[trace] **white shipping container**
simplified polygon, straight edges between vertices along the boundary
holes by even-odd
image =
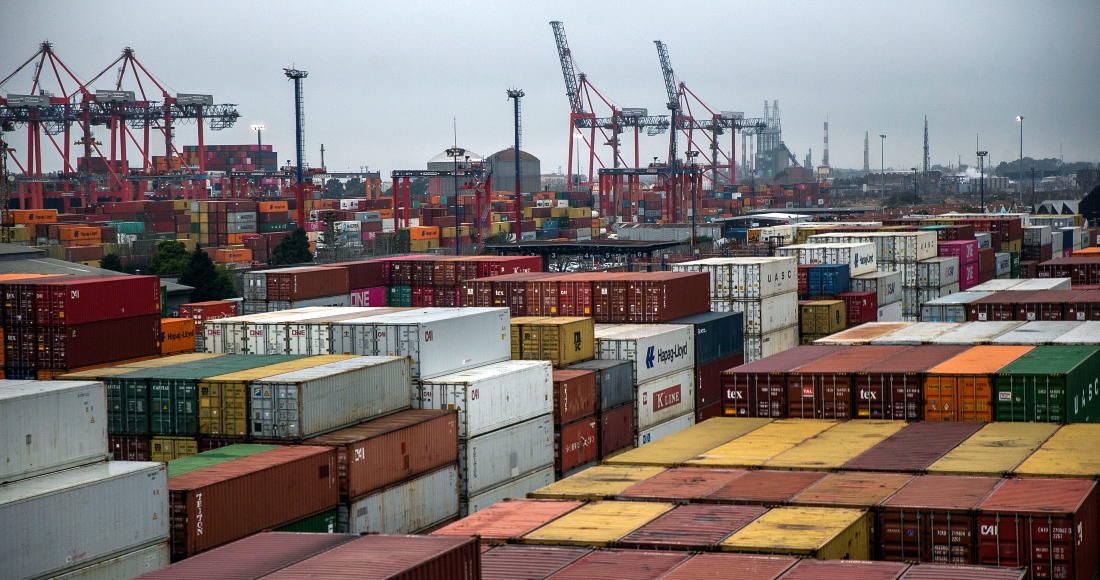
[[[458,410],[458,438],[471,438],[552,412],[553,406],[553,389],[552,368],[549,361],[526,360],[509,360],[421,381],[415,386],[414,407],[422,409]]]
[[[334,223],[334,233],[361,233],[361,226],[359,221],[338,221]]]
[[[776,256],[797,256],[799,264],[807,265],[828,264],[848,264],[852,276],[876,271],[877,252],[873,243],[857,243],[799,244],[776,249]]]
[[[903,320],[903,306],[900,300],[884,306],[878,306],[877,312],[876,321],[881,322],[899,322]]]
[[[926,259],[917,263],[917,288],[936,288],[958,283],[960,274],[958,256],[938,257]]]
[[[1051,341],[1051,344],[1076,345],[1100,345],[1100,321],[1086,321],[1077,326]]]
[[[632,360],[634,385],[682,370],[694,367],[694,327],[690,325],[656,324],[654,325],[625,325],[611,334],[596,337],[597,345],[596,353],[598,359]]]
[[[1071,290],[1071,278],[1034,278],[1020,281],[1020,283],[1011,288],[1015,291],[1030,291],[1053,290]]]
[[[850,278],[850,290],[854,292],[876,292],[879,307],[897,302],[902,299],[901,293],[902,289],[902,277],[900,272],[885,272],[878,271]]]
[[[434,471],[394,485],[377,492],[341,505],[338,511],[338,531],[342,533],[363,534],[369,533],[390,534],[414,534],[459,516],[458,477],[458,468],[455,463]]]
[[[546,486],[554,482],[554,471],[552,467],[541,470],[509,481],[489,490],[481,492],[460,501],[461,516],[465,517],[507,499],[519,499],[526,498],[527,494]]]
[[[1011,255],[1007,252],[995,252],[995,274],[999,276],[1005,274],[1009,274],[1011,271]]]
[[[959,292],[960,288],[959,283],[955,283],[937,288],[921,288],[917,290],[919,304],[922,305],[930,301],[949,296]],[[918,307],[916,314],[920,314],[920,307]]]
[[[936,257],[938,253],[937,233],[930,231],[920,231],[916,232],[899,232],[886,234],[894,241],[894,261],[910,263]]]
[[[797,324],[798,320],[797,292],[789,292],[758,300],[738,300],[712,301],[711,310],[717,312],[739,312],[743,313],[744,332],[758,334],[771,332],[775,330]]]
[[[252,416],[250,432],[252,437],[260,439],[302,439],[411,407],[411,392],[409,362],[405,357],[358,357],[276,375],[255,381],[251,385],[250,409]]]
[[[1052,255],[1056,256],[1060,256],[1064,247],[1064,235],[1059,230],[1052,235],[1051,240],[1051,247]]]
[[[1026,279],[1010,279],[1006,280],[992,280],[979,284],[968,289],[968,292],[994,292],[1013,289],[1020,284],[1026,281]]]
[[[762,334],[744,334],[744,362],[748,363],[793,348],[798,345],[799,338],[798,325]]]
[[[267,275],[266,271],[259,271],[257,272],[248,272],[244,273],[242,279],[244,300],[256,300],[261,301],[266,300],[266,285]]]
[[[50,580],[121,580],[135,578],[143,574],[168,566],[170,562],[169,544],[164,542],[134,551],[54,577]]]
[[[871,340],[868,344],[875,345],[918,345],[927,344],[933,339],[960,326],[960,323],[930,322],[919,322]]]
[[[992,234],[988,232],[975,232],[974,237],[977,243],[979,249],[987,249],[992,248]],[[998,247],[993,249],[999,249]]]
[[[711,258],[673,265],[673,271],[705,272],[710,275],[711,299],[740,298],[760,298],[797,290],[797,261],[793,258],[780,258],[758,257],[756,258]]]
[[[908,287],[912,288],[918,286],[917,266],[916,262],[900,263],[902,262],[881,262],[877,264],[877,270],[885,272],[897,272],[901,274],[902,280],[902,287]]]
[[[109,461],[65,470],[0,486],[0,522],[5,522],[5,530],[0,539],[0,578],[23,579],[57,575],[150,545],[167,542],[169,531],[167,473],[163,463]]]
[[[651,427],[643,431],[637,432],[635,439],[635,446],[639,447],[645,444],[654,442],[664,437],[688,428],[695,424],[695,412],[688,413],[671,419],[663,423]]]
[[[374,318],[373,354],[384,356],[409,356],[412,360],[412,379],[426,379],[511,359],[509,313],[508,308],[431,308],[384,314]]]
[[[0,483],[6,483],[76,466],[103,461],[108,458],[107,437],[106,392],[103,383],[90,381],[26,381],[0,380],[0,458]]]
[[[921,322],[966,322],[968,304],[974,301],[990,295],[994,292],[976,292],[972,290],[965,292],[960,292],[922,303],[921,308]]]
[[[489,433],[459,442],[460,498],[468,498],[533,472],[540,471],[548,467],[553,468],[554,457],[553,438],[553,416],[548,414]]]
[[[694,382],[694,370],[688,369],[635,386],[634,408],[635,412],[635,431],[640,432],[684,414],[693,412],[695,399]]]
[[[1083,324],[1077,321],[1031,321],[1015,328],[993,339],[989,344],[1000,345],[1042,345],[1053,344],[1054,340]]]
[[[931,344],[971,345],[988,344],[997,337],[1025,323],[1016,321],[987,321],[985,322],[972,322],[966,323],[933,339]]]
[[[293,301],[268,301],[268,312],[284,311],[308,307],[350,307],[350,296],[346,294],[314,298],[305,300]]]
[[[1046,225],[1038,225],[1034,226],[1027,226],[1023,227],[1023,245],[1028,246],[1039,246],[1051,244],[1052,238],[1051,227]]]

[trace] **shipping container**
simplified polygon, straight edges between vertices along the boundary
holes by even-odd
[[[161,318],[160,323],[159,341],[160,343],[160,355],[167,355],[188,352],[194,352],[196,348],[196,342],[195,321],[191,318]]]
[[[846,346],[804,346],[791,349],[780,354],[723,371],[722,382],[724,412],[725,416],[751,417],[783,417],[786,410],[786,374],[793,369],[806,364],[843,351]]]
[[[1083,323],[1051,341],[1054,345],[1100,345],[1100,322],[1094,321],[1083,322]]]
[[[757,299],[796,291],[796,260],[789,257],[758,257],[754,258],[713,258],[681,263],[673,265],[673,271],[698,272],[708,273],[710,280],[710,294],[712,299]]]
[[[903,351],[856,371],[854,393],[857,418],[917,421],[923,417],[923,372],[965,351],[969,347],[961,346],[923,346]]]
[[[712,551],[717,544],[768,510],[758,506],[690,504],[677,507],[623,537],[618,543],[626,548],[665,550]]]
[[[566,370],[554,370],[552,375],[553,381],[553,412],[555,424],[562,425],[595,414],[599,408],[598,403],[598,393],[596,381],[596,373],[592,371]]]
[[[730,469],[683,468],[672,468],[626,489],[614,499],[625,501],[663,501],[677,503],[688,503],[696,501],[747,472],[743,470]]]
[[[876,271],[877,259],[877,253],[874,244],[859,242],[853,243],[827,243],[799,244],[776,248],[776,255],[783,257],[796,257],[799,264],[848,264],[851,277]]]
[[[1100,448],[1094,443],[1100,435],[1100,428],[1095,425],[1076,424],[1063,426],[1057,431],[1018,467],[1012,473],[1018,476],[1041,477],[1064,477],[1094,479],[1100,478]]]
[[[842,352],[814,361],[791,370],[787,376],[786,391],[787,403],[786,416],[793,418],[817,418],[843,420],[852,418],[858,414],[854,411],[855,375],[861,369],[905,350],[905,346],[855,346]]]
[[[458,464],[452,464],[387,487],[341,505],[339,509],[338,528],[341,533],[368,534],[390,534],[417,533],[459,516],[458,479]]]
[[[1016,306],[1018,302],[1035,294],[1037,290],[1021,291],[1015,287],[1011,290],[994,293],[988,296],[969,303],[967,309],[967,320],[984,322],[991,321],[1011,321],[1016,319]]]
[[[688,558],[686,553],[676,552],[634,550],[596,550],[548,577],[553,580],[587,580],[597,578],[629,578],[633,580],[655,580]]]
[[[694,328],[688,325],[624,325],[609,333],[597,332],[597,359],[629,360],[633,362],[633,384],[640,384],[673,373],[694,367]]]
[[[209,450],[204,450],[201,454],[176,459],[167,463],[168,477],[172,477],[241,458],[263,453],[280,447],[273,445],[249,444],[232,444]]]
[[[919,473],[978,431],[983,425],[979,423],[950,422],[946,423],[919,422],[911,423],[890,437],[845,464],[842,469],[853,471],[866,471],[908,473]]]
[[[170,550],[167,541],[157,544],[136,550],[63,574],[53,577],[53,580],[113,580],[125,578],[134,578],[164,568],[170,564]]]
[[[876,292],[877,302],[880,307],[900,301],[902,297],[902,276],[900,272],[886,272],[880,271],[853,277],[851,281],[851,291],[858,292]]]
[[[702,578],[721,578],[725,571],[736,575],[737,580],[776,580],[799,560],[793,557],[727,553],[703,553],[692,557],[661,577],[661,580],[698,580]]]
[[[1018,321],[989,321],[978,324],[963,324],[932,339],[931,344],[948,345],[966,345],[970,346],[988,344],[996,338],[1024,324]]]
[[[548,413],[523,422],[514,423],[494,431],[467,439],[460,437],[459,446],[460,495],[465,498],[484,492],[524,475],[552,467],[554,463],[553,431],[552,416]]]
[[[297,446],[280,447],[220,464],[217,468],[203,468],[170,477],[168,487],[172,523],[171,536],[173,559],[180,559],[265,529],[293,522],[306,516],[333,508],[338,503],[339,491],[335,451],[330,448]],[[249,509],[256,505],[262,505],[265,509]]]
[[[698,501],[705,503],[749,505],[761,505],[770,507],[787,504],[790,499],[824,477],[824,473],[804,471],[762,470],[752,470],[723,484],[712,491],[701,496]]]
[[[1019,300],[1016,305],[1016,320],[1027,321],[1050,321],[1073,320],[1077,316],[1067,317],[1065,311],[1066,303],[1074,301],[1076,297],[1082,294],[1082,290],[1052,290],[1048,291],[1041,291]]]
[[[1007,476],[1051,436],[1058,429],[1057,425],[1038,423],[990,423],[926,469],[928,473],[984,476]]]
[[[552,370],[548,361],[514,361],[510,360],[416,382],[413,407],[425,409],[453,409],[458,411],[458,434],[461,439],[470,438],[497,430],[507,426],[553,412],[553,391]],[[517,392],[525,393],[521,398],[513,395]]]
[[[165,541],[169,532],[167,479],[163,465],[144,462],[110,461],[64,470],[0,486],[0,520],[11,526],[22,521],[18,533],[9,532],[0,535],[0,577],[21,579],[49,577]],[[64,517],[42,517],[46,514],[64,514]]]
[[[499,502],[444,527],[431,532],[431,535],[465,537],[477,535],[483,544],[495,545],[515,542],[524,535],[584,505],[581,501],[525,499],[512,499]]]
[[[721,417],[668,436],[656,442],[649,444],[643,449],[631,450],[606,460],[604,464],[615,465],[645,465],[665,467],[674,467],[707,451],[744,435],[769,423],[769,419]]]
[[[273,580],[330,577],[353,577],[368,580],[417,580],[429,578],[444,580],[479,579],[481,570],[480,550],[476,539],[468,539],[426,536],[384,535],[371,534],[361,537],[274,572],[264,577]]]
[[[150,439],[144,436],[127,436],[109,435],[107,438],[109,460],[120,461],[151,461],[150,446]]]
[[[682,272],[653,272],[632,274],[628,287],[628,309],[626,321],[638,323],[664,323],[675,319],[704,313],[709,310],[709,295],[706,289],[706,276],[700,273]]]
[[[825,471],[839,469],[850,460],[899,431],[906,425],[899,421],[860,421],[841,423],[803,442],[765,462],[763,466],[769,469],[814,470]]]
[[[150,447],[149,460],[157,462],[168,462],[176,459],[193,455],[199,453],[198,447],[196,439],[189,437],[153,437],[149,443]]]
[[[695,383],[693,371],[689,369],[677,372],[637,385],[634,399],[635,419],[635,429],[640,433],[646,431],[659,424],[692,412],[694,408],[695,396]],[[639,446],[650,441],[638,442]]]
[[[778,420],[763,426],[724,444],[702,453],[688,461],[683,465],[705,467],[758,467],[774,457],[836,425],[833,421],[806,419],[808,420]]]
[[[481,580],[512,580],[517,578],[536,579],[543,579],[591,552],[588,548],[547,546],[509,545],[495,548],[482,553]]]
[[[1100,380],[1100,349],[1089,346],[1038,346],[998,371],[995,378],[994,421],[1035,421],[1059,423],[1094,423],[1100,420],[1100,398],[1097,392],[1097,385]]]
[[[876,507],[908,483],[913,476],[906,474],[846,472],[828,474],[789,499],[791,505],[811,507],[835,507],[871,510]]]
[[[967,292],[961,292],[928,301],[922,303],[920,321],[925,322],[954,322],[959,323],[967,321],[967,311],[970,303],[987,297],[993,294],[992,292],[979,292],[972,288]]]
[[[664,468],[648,466],[622,466],[602,465],[595,466],[532,492],[528,497],[546,499],[593,500],[611,499],[629,487],[665,471]]]
[[[993,420],[993,374],[1030,351],[1035,347],[1025,346],[977,346],[927,370],[924,381],[924,421],[974,421],[989,422]]]
[[[890,562],[878,562],[851,560],[821,560],[805,559],[800,561],[781,577],[785,580],[844,580],[855,578],[862,580],[897,580],[909,568],[909,564]]]
[[[695,350],[695,365],[699,367],[718,360],[724,359],[743,351],[743,314],[735,312],[709,312],[671,321],[672,324],[693,325],[695,332],[694,344]]]
[[[0,467],[0,483],[6,483],[78,466],[102,461],[108,458],[107,435],[107,409],[106,394],[102,383],[77,381],[0,381],[0,455],[5,458]]]
[[[413,379],[427,379],[510,359],[510,347],[508,313],[506,309],[494,308],[435,308],[412,310],[373,317],[370,321],[374,328],[373,352],[354,353],[382,356],[407,356],[411,358]]]
[[[1027,570],[1020,568],[1015,568],[984,566],[961,566],[924,563],[926,564],[913,565],[901,576],[901,580],[1025,580],[1029,577]]]
[[[20,292],[29,291],[34,293],[33,302],[17,301],[18,308],[6,307],[5,312],[5,325],[72,326],[99,321],[160,314],[160,284],[157,276],[108,276],[103,277],[69,278],[55,281],[48,279],[41,281],[7,285],[7,292]]]
[[[745,334],[745,340],[744,361],[751,362],[765,358],[793,348],[799,344],[799,333],[796,324],[786,328],[760,334]]]
[[[38,347],[35,359],[30,366],[40,369],[69,370],[123,360],[160,355],[159,328],[160,318],[158,314],[108,319],[71,326],[36,326],[32,344]],[[9,350],[5,355],[9,365],[12,357]],[[112,337],[108,342],[103,337]]]
[[[867,560],[871,558],[872,528],[871,516],[866,511],[835,508],[778,507],[764,514],[719,544],[721,550],[738,552],[784,554],[806,556],[824,560],[837,559]],[[793,526],[800,530],[799,534],[793,535],[788,532]]]
[[[848,321],[848,317],[844,300],[816,300],[799,303],[800,332],[804,335],[829,335],[844,329]]]
[[[332,509],[330,510],[313,515],[274,529],[273,531],[288,532],[311,533],[318,533],[331,534],[337,531],[338,509]]]
[[[554,461],[555,470],[559,473],[565,473],[583,465],[597,460],[599,456],[599,419],[593,415],[564,425],[555,425],[554,434]]]
[[[455,411],[406,410],[309,439],[306,443],[310,445],[335,447],[336,451],[341,497],[354,499],[373,491],[456,461],[458,457],[457,420]]]
[[[616,451],[628,447],[633,447],[635,440],[635,430],[634,421],[635,413],[633,403],[629,403],[607,411],[602,411],[597,414],[599,432],[598,437],[600,458],[607,458]]]
[[[347,295],[350,291],[348,269],[339,267],[302,267],[282,270],[270,270],[266,272],[266,301],[298,301],[334,295]]]
[[[1027,478],[1006,480],[978,506],[977,563],[1000,566],[1029,567],[1033,578],[1095,579],[1100,566],[1100,512],[1097,483],[1093,481]]]
[[[913,346],[927,344],[937,337],[947,332],[954,330],[959,327],[960,323],[944,322],[920,322],[870,341],[870,345],[909,345]]]
[[[744,361],[742,352],[733,355],[704,364],[696,366],[695,377],[696,382],[695,395],[695,402],[696,412],[708,407],[714,407],[714,416],[723,415],[722,372],[742,365]]]
[[[463,517],[476,513],[488,507],[509,499],[519,499],[527,497],[529,493],[542,488],[554,482],[556,476],[552,465],[532,473],[515,478],[493,488],[465,498],[460,498],[460,510]]]
[[[748,299],[716,300],[711,302],[711,310],[715,312],[737,312],[742,313],[746,340],[750,336],[771,333],[775,331],[797,325],[797,307],[798,296],[796,292],[790,292],[759,299]]]
[[[674,508],[673,504],[653,502],[620,502],[598,501],[581,507],[550,522],[523,537],[521,541],[528,544],[570,545],[586,547],[611,547],[626,535]]]
[[[608,411],[633,401],[634,392],[633,371],[633,362],[628,360],[607,359],[590,361],[569,365],[568,370],[586,371],[590,370],[595,372],[598,392],[599,411]]]

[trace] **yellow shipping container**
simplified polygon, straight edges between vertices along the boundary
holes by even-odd
[[[547,317],[537,316],[532,317],[514,317],[510,319],[510,334],[511,360],[523,360],[522,340],[523,326],[529,324],[542,320]]]
[[[847,321],[844,301],[839,300],[818,300],[805,303],[800,306],[800,315],[801,333],[808,335],[828,335],[844,329]]]
[[[530,498],[559,499],[597,500],[609,499],[631,486],[667,470],[661,467],[639,466],[618,466],[604,465],[592,467],[528,494]]]
[[[455,238],[455,227],[443,227],[440,231],[440,237],[447,239]],[[461,237],[471,235],[471,226],[460,226],[458,235]]]
[[[511,222],[500,221],[502,222],[492,222],[490,225],[490,234],[509,233],[511,232]]]
[[[200,435],[240,437],[248,435],[248,406],[249,394],[248,387],[250,382],[271,376],[353,358],[353,355],[319,355],[270,365],[258,368],[210,377],[198,382],[199,416],[199,431]]]
[[[156,462],[165,462],[184,457],[197,454],[198,448],[196,439],[187,437],[153,437],[150,446],[150,460]]]
[[[565,207],[552,207],[551,210],[551,217],[559,218],[562,217],[568,217],[568,212],[569,208]]]
[[[1000,251],[1013,251],[1018,252],[1022,251],[1022,239],[1015,240],[1002,240],[1001,244]]]
[[[31,228],[20,226],[8,228],[2,230],[8,239],[2,241],[13,242],[30,242],[31,238]]]
[[[567,217],[571,219],[591,218],[591,209],[587,207],[571,207],[567,209]]]
[[[604,462],[608,465],[625,465],[675,467],[706,451],[733,440],[770,423],[772,419],[756,418],[716,417],[667,436],[639,448],[631,449]]]
[[[778,554],[810,557],[823,560],[834,559],[871,560],[872,525],[870,513],[860,510],[833,508],[793,507],[778,507],[772,509],[744,527],[719,544],[720,550],[736,552]]]
[[[817,471],[839,469],[847,462],[894,434],[907,425],[904,421],[851,421],[841,423],[803,442],[765,462],[764,467],[770,469],[807,470]]]
[[[562,367],[575,363],[595,358],[594,319],[585,317],[560,317],[543,319],[522,324],[521,355],[524,360],[548,360],[556,367]]]
[[[440,248],[440,243],[438,238],[434,239],[410,240],[410,251],[415,253],[420,252],[425,252],[432,249]]]
[[[736,439],[707,451],[684,463],[685,466],[706,467],[756,467],[814,436],[836,425],[835,421],[812,419],[796,419],[792,420],[777,420]]]
[[[521,541],[526,544],[544,544],[595,547],[606,547],[660,516],[675,507],[672,503],[600,501],[583,506],[524,536]]]
[[[1097,443],[1100,439],[1100,424],[1074,424],[1063,426],[1012,472],[1017,476],[1079,478],[1092,479],[1100,478],[1100,447]]]
[[[983,476],[1006,476],[1031,455],[1058,430],[1058,424],[1001,422],[987,424],[980,430],[926,469],[929,473]]]

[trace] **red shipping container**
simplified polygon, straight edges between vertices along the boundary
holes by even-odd
[[[478,277],[491,277],[500,275],[543,271],[543,261],[541,256],[500,256],[498,257],[485,257],[478,261]]]
[[[709,279],[707,273],[685,272],[636,273],[628,288],[628,321],[634,323],[660,323],[710,311],[710,302]]]
[[[691,503],[746,473],[746,470],[679,467],[681,468],[672,468],[631,486],[620,492],[614,499],[621,501],[659,501],[679,503]]]
[[[688,558],[690,554],[683,552],[608,549],[594,551],[547,578],[551,580],[588,580],[621,578],[635,580],[655,580]]]
[[[978,284],[979,280],[978,262],[971,262],[973,263],[960,265],[960,279],[959,283],[961,291],[964,291]]]
[[[192,580],[199,577],[208,580],[239,580],[243,578],[256,579],[357,538],[358,536],[347,534],[300,533],[280,532],[264,532],[240,540],[145,574],[141,576],[144,580]]]
[[[549,574],[561,569],[591,552],[589,548],[556,546],[512,545],[505,545],[483,552],[481,558],[482,563],[481,580],[514,580],[518,578],[544,578]]]
[[[1100,320],[1100,291],[1093,290],[1084,292],[1066,303],[1064,307],[1065,316],[1065,320],[1076,321],[1095,321]]]
[[[971,422],[913,422],[842,466],[844,470],[907,473],[921,472],[983,427],[985,423]]]
[[[553,274],[548,274],[529,280],[526,285],[525,306],[527,316],[559,316],[558,300],[559,294],[558,283]],[[538,279],[540,278],[551,278],[549,279]]]
[[[435,306],[435,294],[433,286],[413,286],[411,290],[412,294],[412,307],[416,308],[425,307],[431,307]]]
[[[3,329],[4,349],[4,365],[8,368],[20,368],[31,369],[36,368],[38,359],[37,338],[38,327],[16,327],[8,326]]]
[[[797,294],[799,297],[808,296],[808,272],[812,265],[799,265],[797,272]]]
[[[996,267],[995,260],[995,254],[997,250],[990,248],[978,249],[978,255],[979,273],[986,272],[994,272]]]
[[[606,273],[598,275],[592,275],[592,300],[593,304],[591,316],[599,323],[624,323],[629,321],[628,298],[631,274],[625,273]]]
[[[626,548],[664,550],[713,551],[719,543],[767,511],[765,507],[734,505],[712,505],[695,503],[677,507],[635,530],[620,540],[619,544]]]
[[[776,580],[782,576],[784,572],[799,561],[796,557],[727,553],[703,553],[695,556],[659,578],[663,580],[698,580],[710,578],[727,571],[734,575],[728,576],[740,580]]]
[[[555,425],[554,436],[554,446],[555,468],[558,473],[566,473],[580,466],[598,459],[599,455],[599,446],[597,442],[599,423],[597,416],[593,415],[565,425]]]
[[[595,414],[598,409],[598,397],[595,371],[587,370],[553,370],[553,416],[555,425],[562,425]]]
[[[939,257],[958,257],[960,266],[978,262],[979,258],[979,251],[976,239],[956,241],[939,242],[937,247]]]
[[[348,283],[351,288],[365,288],[385,285],[385,281],[384,262],[377,260],[361,260],[363,261],[344,262],[325,267],[331,267],[346,268],[348,272]]]
[[[965,345],[922,345],[905,350],[863,368],[855,373],[854,401],[856,410],[854,418],[878,420],[894,420],[917,421],[923,419],[923,388],[924,372],[970,348]]]
[[[458,305],[458,290],[457,286],[449,285],[443,286],[437,285],[433,287],[433,306],[438,307],[454,307]]]
[[[722,372],[722,393],[725,416],[781,418],[786,416],[787,409],[786,373],[794,369],[819,359],[841,352],[850,347],[844,346],[801,346]]]
[[[154,314],[160,314],[160,282],[157,276],[109,276],[77,278],[54,282],[44,281],[33,285],[35,297],[33,318],[24,312],[20,318],[24,324],[29,324],[32,319],[38,326],[61,326]],[[21,285],[16,285],[16,292],[22,291]]]
[[[775,506],[785,504],[793,497],[827,475],[823,473],[804,471],[786,471],[754,470],[732,480],[711,492],[704,495],[699,500],[706,503]]]
[[[902,575],[900,580],[941,580],[945,579],[956,580],[1025,580],[1029,577],[1027,570],[1020,568],[1014,568],[983,566],[961,566],[925,563],[918,565],[913,565]]]
[[[295,301],[328,296],[346,295],[350,292],[348,268],[339,267],[317,267],[281,271],[275,270],[267,272],[267,300],[272,301]]]
[[[149,438],[138,436],[130,436],[108,435],[108,452],[111,456],[111,460],[118,461],[150,461]]]
[[[700,423],[709,419],[722,416],[722,412],[723,410],[721,401],[702,407],[696,407],[696,423]]]
[[[793,418],[813,418],[847,420],[853,417],[853,386],[855,373],[865,367],[909,348],[905,346],[869,346],[857,346],[791,370],[787,377],[787,397],[788,405],[787,416]]]
[[[634,405],[631,403],[603,412],[599,414],[599,431],[600,459],[605,458],[612,453],[625,447],[632,447],[634,442]]]
[[[880,505],[878,517],[879,553],[883,560],[899,562],[907,561],[932,562],[952,564],[976,564],[976,533],[974,511],[1004,479],[989,477],[970,477],[943,475],[927,475],[917,477]]]
[[[857,325],[876,320],[878,307],[876,292],[849,292],[836,295],[838,299],[843,300],[845,304],[849,326]]]
[[[739,366],[743,363],[743,353],[736,353],[724,358],[696,367],[696,382],[695,405],[698,409],[722,403],[722,372]],[[722,414],[719,409],[718,415]]]
[[[305,444],[335,448],[341,496],[351,500],[387,486],[416,476],[458,461],[457,415],[455,411],[419,410],[406,410],[307,440]]]
[[[198,325],[205,321],[238,316],[238,301],[222,300],[220,301],[210,301],[186,304],[179,306],[179,317],[184,318],[193,318]]]
[[[558,304],[560,316],[581,316],[586,317],[593,316],[593,304],[592,283],[585,274],[570,274],[558,277],[558,289],[559,293]]]
[[[325,447],[303,446],[287,446],[169,478],[170,541],[173,560],[178,560],[266,529],[283,525],[335,507],[340,502],[335,449]]]
[[[1058,321],[1065,320],[1065,307],[1067,302],[1071,302],[1083,292],[1079,290],[1047,290],[1038,292],[1026,298],[1022,299],[1016,303],[1016,321]]]
[[[1009,290],[995,293],[970,303],[967,307],[967,321],[1014,321],[1016,316],[1016,306],[1019,301],[1034,295],[1036,291],[1015,291]]]
[[[1002,566],[1029,566],[1033,578],[1079,580],[1095,578],[1100,567],[1100,511],[1097,482],[1085,480],[1020,478],[1007,480],[978,507],[978,563]]]
[[[36,340],[38,351],[35,367],[40,369],[69,370],[105,363],[143,357],[160,355],[160,316],[155,315],[101,321],[78,325],[57,327],[37,327]]]
[[[305,578],[374,578],[390,580],[476,580],[481,577],[481,551],[476,538],[454,538],[442,536],[382,535],[371,534],[359,538],[282,569],[263,578],[274,580],[299,580]]]
[[[1037,267],[1040,261],[1036,260],[1022,260],[1020,266],[1020,278],[1025,278],[1029,279],[1037,277]]]
[[[466,307],[492,307],[494,294],[493,285],[491,279],[466,280],[459,285],[458,296],[459,306]]]

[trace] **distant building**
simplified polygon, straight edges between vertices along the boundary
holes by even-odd
[[[429,171],[453,171],[455,166],[455,158],[448,156],[446,150],[428,160],[426,168]],[[450,178],[443,179],[439,178],[432,178],[430,185],[430,194],[448,196],[454,194],[454,180]],[[465,150],[464,154],[457,159],[460,166],[470,163],[480,163],[484,161],[483,157],[469,150]],[[459,188],[461,189],[466,180],[459,178]]]
[[[1100,169],[1083,169],[1076,172],[1076,186],[1083,192],[1090,192],[1095,188],[1100,185]]]
[[[514,148],[508,148],[490,155],[488,159],[492,165],[492,186],[494,191],[514,191],[515,169]],[[538,158],[520,149],[520,173],[521,177],[520,190],[523,193],[542,191],[541,164]]]

